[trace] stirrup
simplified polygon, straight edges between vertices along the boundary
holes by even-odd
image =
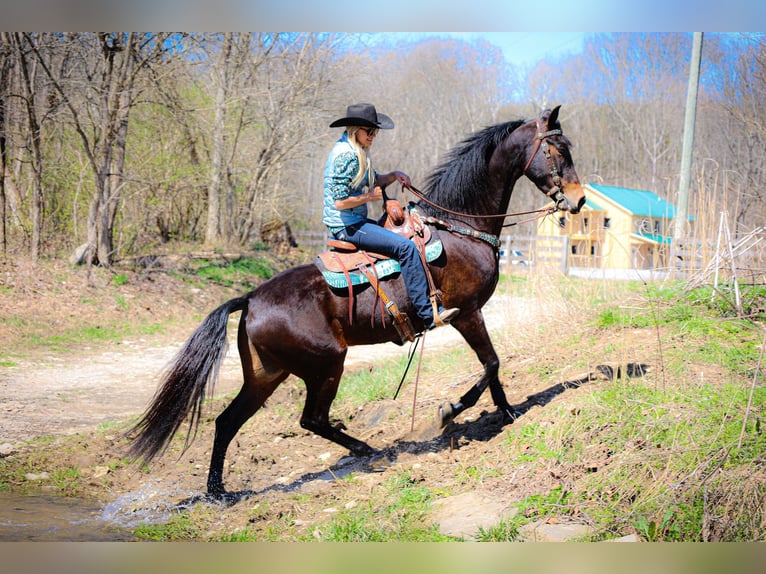
[[[448,309],[440,308],[434,315],[434,320],[427,328],[429,331],[437,327],[444,326],[450,323],[452,319],[459,314],[460,310],[457,308],[452,308]]]

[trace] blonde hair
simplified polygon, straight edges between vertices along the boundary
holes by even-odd
[[[368,188],[374,187],[375,173],[372,166],[371,158],[367,150],[360,145],[355,136],[356,133],[362,126],[348,126],[346,129],[348,140],[355,152],[359,161],[359,170],[351,183],[351,187],[357,187],[365,177],[365,173],[368,177]]]

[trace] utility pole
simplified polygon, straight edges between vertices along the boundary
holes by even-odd
[[[681,240],[684,236],[687,228],[688,199],[694,139],[697,100],[703,36],[703,32],[694,32],[688,86],[684,124],[678,199],[676,214],[674,222],[673,247],[672,252],[676,251]],[[672,259],[674,268],[675,255]]]

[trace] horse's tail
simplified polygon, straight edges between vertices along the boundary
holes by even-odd
[[[197,432],[207,385],[211,396],[227,349],[227,323],[230,314],[236,311],[244,311],[249,303],[247,295],[226,302],[210,313],[187,341],[164,373],[159,387],[151,403],[141,418],[125,435],[131,439],[129,454],[148,463],[165,450],[187,415],[191,414],[184,450],[189,447]]]

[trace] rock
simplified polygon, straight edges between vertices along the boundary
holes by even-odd
[[[606,540],[603,542],[639,542],[642,540],[635,534],[631,534],[622,537],[613,539]]]
[[[440,532],[445,535],[461,538],[471,538],[478,534],[480,528],[485,530],[499,523],[504,519],[512,518],[519,510],[511,506],[507,501],[501,500],[479,491],[473,491],[439,500],[435,503],[432,517],[439,525]]]
[[[561,542],[584,538],[594,533],[593,529],[588,524],[570,523],[551,523],[546,520],[542,520],[524,525],[519,528],[519,533],[524,541],[533,542]]]
[[[11,443],[6,442],[0,445],[0,458],[6,457],[12,454],[16,451]]]
[[[33,481],[42,480],[48,479],[50,475],[49,474],[48,472],[42,472],[40,473],[29,473],[25,474],[25,479],[29,481]]]
[[[89,243],[79,245],[72,254],[69,259],[70,264],[75,265],[80,265],[85,264],[88,253],[89,247]]]
[[[108,467],[104,466],[96,466],[93,470],[92,478],[100,478],[105,476],[111,472],[111,471]]]

